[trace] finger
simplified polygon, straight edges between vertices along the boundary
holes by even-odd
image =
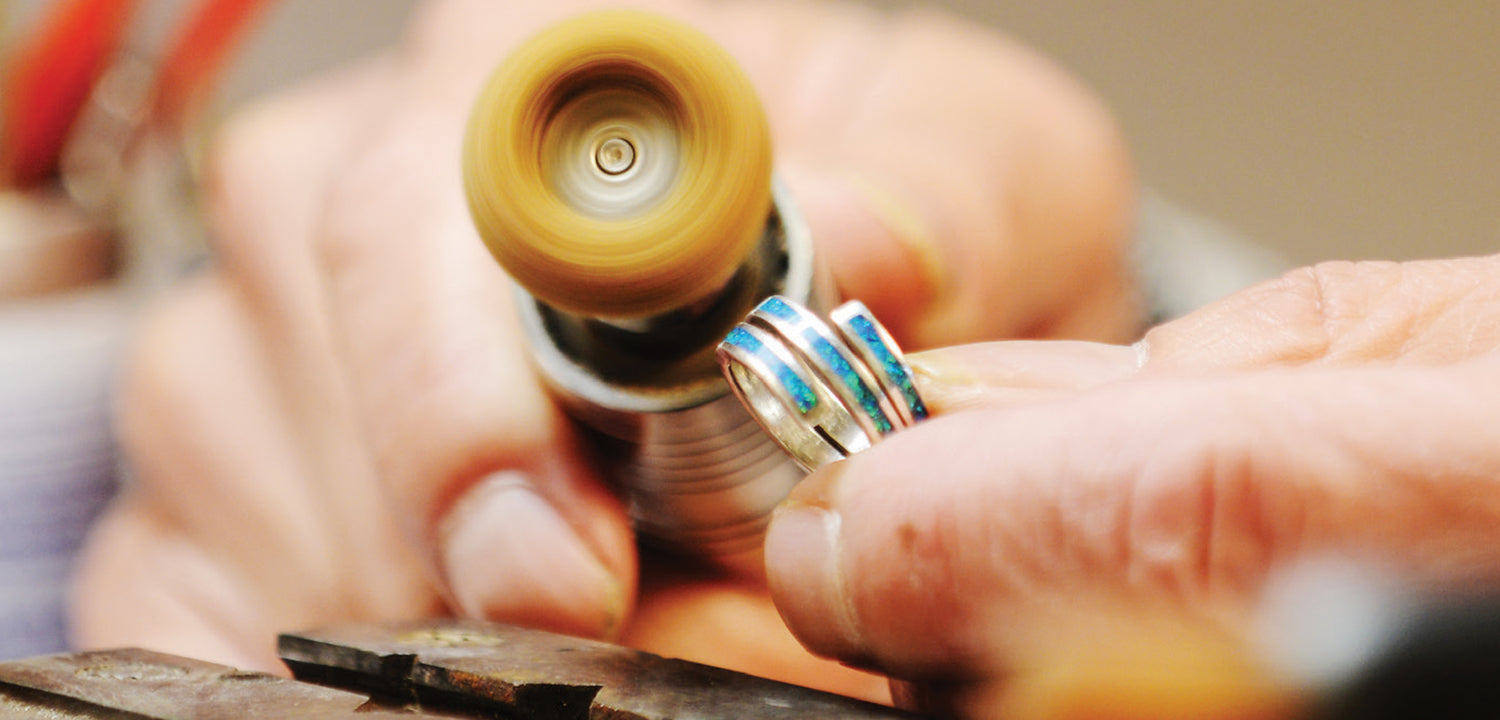
[[[1250,288],[1150,332],[1145,339],[1146,366],[1165,372],[1186,368],[1219,371],[1271,366],[1319,365],[1351,366],[1374,362],[1402,364],[1447,364],[1490,353],[1500,346],[1500,286],[1492,280],[1500,266],[1500,256],[1481,258],[1408,262],[1331,262],[1291,271],[1279,279]]]
[[[82,649],[136,647],[249,669],[286,674],[275,652],[274,634],[246,579],[237,575],[221,558],[204,552],[204,547],[171,528],[141,500],[127,492],[97,524],[75,580],[70,606],[71,644]]]
[[[842,294],[863,299],[898,335],[918,346],[1017,336],[1068,336],[1119,341],[1138,331],[1124,254],[1132,203],[1128,166],[1120,137],[1106,112],[1058,69],[1000,36],[935,12],[919,10],[891,16],[821,6],[779,5],[782,38],[766,44],[791,55],[775,66],[784,74],[759,83],[772,116],[782,171]],[[724,13],[745,15],[760,9],[727,5]]]
[[[284,514],[316,516],[326,547],[322,557],[341,559],[342,598],[364,618],[402,617],[432,604],[428,580],[421,576],[417,556],[393,530],[391,508],[377,488],[346,373],[338,357],[323,278],[319,272],[314,238],[330,188],[352,153],[361,146],[363,121],[392,102],[392,59],[377,57],[308,83],[238,114],[216,140],[208,177],[209,205],[218,268],[227,285],[221,293],[231,298],[240,356],[190,371],[196,377],[222,370],[231,375],[244,359],[253,359],[257,382],[255,395],[221,407],[274,417],[262,438],[267,456],[282,459],[274,469],[252,462],[235,465],[219,479],[232,486],[248,475],[238,469],[257,467],[298,488],[304,498],[281,509]],[[184,328],[153,341],[159,348],[191,347],[215,333]],[[206,432],[229,423],[220,416],[203,420],[194,430]],[[252,444],[241,441],[234,449],[242,452]],[[160,384],[168,387],[177,379],[165,377]],[[235,486],[254,487],[253,478]]]
[[[1500,287],[1490,280],[1500,266],[1500,257],[1403,263],[1330,263],[1294,270],[1275,280],[1260,284],[1151,330],[1141,342],[1128,346],[1081,342],[997,342],[942,348],[908,356],[924,396],[938,413],[1031,400],[1123,380],[1138,373],[1223,372],[1278,366],[1348,367],[1371,362],[1430,365],[1452,363],[1492,353],[1500,346]]]
[[[318,531],[318,516],[312,488],[298,481],[297,455],[288,436],[281,429],[271,365],[260,350],[245,302],[222,279],[212,274],[194,280],[156,307],[137,336],[122,381],[119,420],[119,437],[133,472],[141,478],[133,493],[168,525],[214,546],[210,552],[241,561],[262,573],[255,583],[268,591],[281,587],[278,566],[261,561],[265,557],[296,557],[311,563],[332,556],[324,534]],[[226,408],[235,408],[235,424],[213,422],[214,416]],[[335,573],[308,573],[331,580]],[[265,538],[259,543],[245,542],[256,536]],[[226,506],[238,511],[225,517]]]
[[[341,569],[321,565],[332,551],[318,523],[308,487],[300,481],[295,455],[278,422],[270,378],[243,306],[224,283],[212,277],[192,282],[153,311],[137,336],[121,382],[119,439],[135,480],[122,501],[112,507],[87,544],[71,606],[75,639],[83,645],[142,645],[177,652],[215,652],[209,658],[264,665],[268,658],[274,663],[274,632],[310,620],[298,610],[320,604],[311,600],[335,596]],[[214,421],[227,408],[235,409],[234,424]]]
[[[458,159],[463,109],[418,101],[390,117],[346,168],[328,198],[329,208],[319,232],[319,247],[335,324],[381,476],[412,537],[426,549],[461,612],[591,635],[613,633],[627,613],[634,588],[634,549],[624,508],[597,478],[566,423],[532,374],[504,277],[475,234],[463,204],[459,174],[442,158]]]
[[[1005,405],[1048,398],[1059,393],[1084,389],[1129,378],[1139,371],[1146,359],[1143,344],[1130,346],[1080,341],[1022,341],[1018,340],[954,346],[907,355],[924,401],[935,414],[945,414],[988,405]]]
[[[377,58],[310,81],[237,113],[215,139],[205,179],[209,221],[216,259],[266,313],[284,323],[292,322],[317,305],[318,282],[311,238],[321,216],[328,189],[349,155],[364,141],[351,119],[372,116],[392,102],[388,80],[394,69],[388,58]]]

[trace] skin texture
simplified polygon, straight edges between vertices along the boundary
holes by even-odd
[[[1300,558],[1334,553],[1377,563],[1423,589],[1491,587],[1500,576],[1500,437],[1492,419],[1500,391],[1500,258],[1408,263],[1336,263],[1298,270],[1154,329],[1135,347],[1074,343],[990,343],[935,351],[912,358],[941,417],[808,478],[774,519],[766,549],[772,592],[791,628],[814,651],[918,681],[907,696],[970,717],[1072,717],[1016,711],[1052,665],[1087,661],[1117,630],[1143,617],[1168,617],[1170,627],[1231,637],[1246,630],[1260,590],[1274,570]]]
[[[761,583],[640,565],[622,506],[580,452],[572,429],[534,380],[521,345],[506,280],[479,241],[465,211],[458,169],[460,140],[471,101],[489,70],[518,40],[588,4],[453,1],[425,4],[404,42],[385,56],[297,88],[234,119],[216,147],[206,185],[216,260],[212,270],[164,298],[142,327],[122,378],[118,426],[133,477],[88,544],[74,593],[73,627],[80,646],[142,646],[248,667],[275,669],[275,632],[338,622],[460,613],[616,639],[649,649],[879,699],[885,681],[809,655],[788,634]],[[698,25],[740,59],[771,116],[779,170],[797,198],[842,293],[863,299],[911,348],[1006,337],[1130,339],[1138,316],[1124,255],[1132,192],[1120,137],[1102,109],[1058,70],[1001,37],[923,10],[885,16],[861,7],[788,2],[716,3],[661,0],[641,4]]]

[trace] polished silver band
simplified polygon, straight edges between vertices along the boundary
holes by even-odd
[[[833,310],[828,324],[804,307],[781,296],[771,296],[754,309],[745,321],[736,326],[718,347],[717,356],[732,389],[756,419],[793,459],[810,471],[868,448],[886,435],[926,418],[929,412],[916,390],[912,373],[895,342],[862,303],[853,300]]]

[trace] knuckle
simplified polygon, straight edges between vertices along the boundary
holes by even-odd
[[[280,137],[281,122],[274,117],[279,111],[262,106],[236,115],[216,135],[204,179],[207,200],[211,211],[210,218],[217,222],[216,232],[210,233],[210,239],[218,252],[233,260],[255,244],[242,241],[244,233],[234,231],[241,225],[241,219],[252,216],[260,207],[264,184],[278,175],[275,158],[281,146]]]
[[[381,243],[422,236],[425,223],[432,221],[431,212],[457,196],[457,175],[447,163],[433,159],[457,157],[457,128],[444,115],[413,107],[376,125],[332,178],[324,198],[325,207],[317,236],[320,256],[327,270],[336,278],[357,265],[360,258]]]
[[[1151,352],[1151,365],[1161,371],[1181,368],[1227,370],[1303,365],[1327,359],[1350,349],[1380,347],[1394,337],[1383,333],[1384,326],[1369,325],[1369,317],[1386,301],[1393,282],[1399,282],[1400,266],[1387,263],[1330,262],[1295,269],[1208,305],[1184,317],[1149,330],[1144,339]]]
[[[230,118],[215,136],[206,178],[210,198],[217,210],[243,211],[231,214],[231,218],[244,217],[243,212],[260,210],[259,204],[268,194],[268,190],[278,188],[300,168],[303,148],[298,140],[308,132],[308,119],[312,115],[301,93],[292,92],[260,101]]]
[[[1281,482],[1264,464],[1247,439],[1254,434],[1238,411],[1203,417],[1201,404],[1189,423],[1167,423],[1150,457],[1120,487],[1120,555],[1125,558],[1125,580],[1129,586],[1197,609],[1249,598],[1279,559],[1295,552],[1302,540],[1303,501],[1293,482]],[[1228,398],[1219,407],[1237,404]]]

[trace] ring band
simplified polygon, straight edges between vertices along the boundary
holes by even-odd
[[[916,389],[911,370],[891,336],[862,303],[852,300],[831,312],[832,327],[803,306],[780,296],[769,297],[754,309],[720,344],[716,354],[731,388],[753,416],[795,461],[809,471],[866,449],[885,436],[926,418],[929,412]]]
[[[895,342],[886,330],[874,317],[863,303],[853,299],[830,312],[830,320],[842,338],[881,379],[880,383],[893,407],[901,414],[907,425],[928,418],[928,411],[915,386],[914,374]]]

